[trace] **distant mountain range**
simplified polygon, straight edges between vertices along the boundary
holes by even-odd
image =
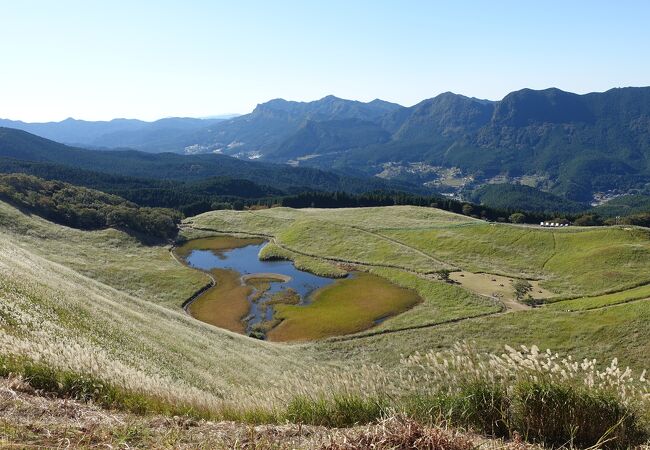
[[[203,119],[174,117],[148,122],[132,119],[114,119],[110,121],[86,121],[69,118],[60,122],[29,123],[4,119],[0,119],[0,127],[19,129],[57,142],[91,148],[128,148],[154,152],[178,152],[179,148],[177,142],[179,136],[191,135],[195,131],[204,129],[227,119],[225,118],[215,118]]]
[[[23,129],[59,141],[101,147],[129,147],[150,152],[170,151],[178,153],[219,153],[240,158],[340,170],[356,175],[377,175],[383,178],[421,184],[437,191],[461,194],[490,183],[519,183],[552,193],[570,201],[591,202],[596,197],[648,191],[650,179],[650,87],[613,89],[606,92],[579,95],[555,89],[515,91],[496,103],[446,92],[408,108],[380,100],[364,103],[329,96],[313,102],[295,102],[278,99],[258,105],[252,113],[226,120],[166,119],[145,126],[128,121],[94,122],[66,121],[55,124],[20,124]],[[5,126],[17,126],[0,121]]]

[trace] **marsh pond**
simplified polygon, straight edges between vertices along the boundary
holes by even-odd
[[[186,310],[195,318],[219,327],[261,339],[276,341],[303,341],[353,333],[367,329],[390,317],[405,311],[421,301],[420,297],[413,291],[399,287],[380,277],[362,272],[354,272],[338,279],[323,277],[297,269],[290,260],[259,260],[259,253],[266,244],[265,240],[253,238],[212,237],[189,241],[175,250],[176,254],[186,262],[188,266],[210,273],[216,282],[214,286],[200,295],[187,305]]]

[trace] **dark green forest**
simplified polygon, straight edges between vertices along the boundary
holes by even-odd
[[[500,209],[508,209],[532,211],[550,214],[561,213],[577,213],[590,209],[590,205],[586,203],[575,202],[556,195],[527,186],[511,184],[488,184],[478,188],[469,194],[468,198],[473,202]]]
[[[120,197],[95,190],[75,186],[58,181],[49,181],[25,174],[0,174],[0,199],[52,221],[72,227],[90,230],[110,227],[122,229],[133,233],[165,239],[173,238],[177,232],[177,225],[182,217],[179,212],[171,209],[141,207]]]

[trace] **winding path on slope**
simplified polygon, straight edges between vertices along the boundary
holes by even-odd
[[[349,341],[372,337],[380,335],[398,333],[421,329],[433,328],[449,324],[493,316],[503,315],[509,312],[517,312],[515,311],[502,311],[504,312],[487,313],[469,317],[465,317],[434,323],[424,324],[396,329],[379,330],[374,332],[370,332],[362,334],[330,338],[325,341],[331,342],[340,342]],[[586,308],[577,310],[569,310],[563,311],[567,314],[574,314],[607,309],[642,302],[649,301],[650,297],[638,299],[613,304],[590,308]],[[538,309],[543,309],[543,306]]]
[[[348,227],[371,235],[380,239],[388,241],[402,247],[421,255],[428,259],[435,262],[440,265],[444,268],[448,267],[454,270],[461,270],[458,266],[441,260],[415,247],[409,245],[398,240],[381,234],[376,232],[371,231],[355,226],[349,225]]]
[[[555,232],[551,231],[551,232],[553,239],[553,250],[551,255],[546,259],[542,265],[542,270],[545,270],[547,265],[553,257],[554,258],[557,254],[557,240]]]

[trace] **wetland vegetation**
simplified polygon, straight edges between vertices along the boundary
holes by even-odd
[[[217,236],[190,240],[174,250],[176,254],[184,258],[189,266],[206,271],[213,277],[214,285],[189,303],[186,310],[197,319],[228,330],[258,338],[276,341],[304,341],[359,332],[370,328],[388,318],[403,312],[421,301],[419,296],[415,291],[398,286],[376,275],[355,272],[340,280],[319,276],[296,268],[292,262],[278,257],[262,259],[258,256],[264,252],[265,241],[255,238],[238,238],[230,236]]]
[[[320,289],[313,294],[310,304],[303,306],[283,302],[278,306],[275,316],[281,322],[267,334],[270,340],[279,341],[302,341],[349,334],[365,330],[409,309],[419,303],[421,299],[415,291],[397,286],[378,276],[366,273],[356,273],[352,277],[336,281],[334,284]]]

